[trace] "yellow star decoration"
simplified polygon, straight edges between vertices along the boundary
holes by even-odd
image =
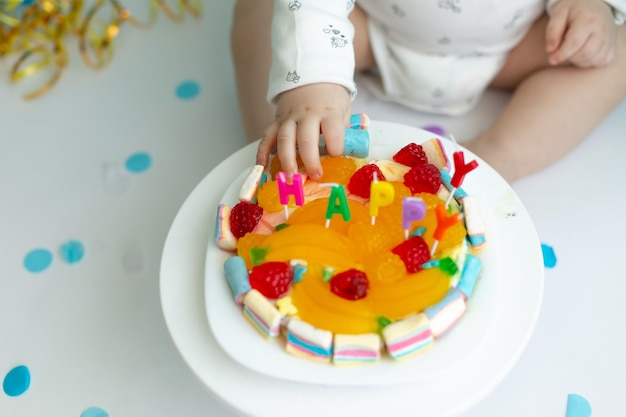
[[[292,315],[296,315],[298,311],[296,307],[292,304],[292,300],[290,296],[286,296],[276,300],[276,306],[279,312],[283,316]]]

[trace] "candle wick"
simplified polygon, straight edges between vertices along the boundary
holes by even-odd
[[[438,240],[434,240],[433,245],[431,249],[430,255],[433,256],[437,247],[439,242]]]
[[[446,209],[447,209],[457,189],[458,188],[454,187],[450,190],[450,193],[445,203],[445,205]]]
[[[457,152],[460,148],[460,147],[453,134],[449,134],[448,137],[454,144],[455,145],[455,149]]]

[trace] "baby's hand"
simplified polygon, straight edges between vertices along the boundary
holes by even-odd
[[[546,32],[546,50],[549,55],[550,64],[555,65],[567,62],[582,68],[603,66],[609,64],[615,56],[615,47],[617,36],[617,28],[614,21],[610,6],[599,0],[560,0],[553,8]]]
[[[348,124],[351,111],[351,101],[348,91],[341,85],[325,83],[307,85],[281,93],[278,99],[275,120],[266,130],[257,150],[256,164],[267,165],[271,151],[276,145],[282,168],[289,177],[298,171],[296,159],[296,146],[297,146],[306,171],[314,180],[322,175],[319,152],[319,143],[320,133],[324,134],[324,139],[327,151],[331,155],[340,155],[343,151],[343,144],[345,129]]]

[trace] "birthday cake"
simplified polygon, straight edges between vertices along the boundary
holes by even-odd
[[[359,123],[346,131],[346,152],[341,156],[322,156],[323,177],[314,181],[301,172],[288,179],[275,155],[268,167],[254,166],[249,172],[233,205],[220,204],[217,213],[215,242],[221,249],[232,252],[224,264],[225,278],[243,315],[262,336],[280,341],[288,353],[309,359],[341,365],[375,363],[385,355],[395,360],[406,359],[430,348],[455,325],[464,314],[481,272],[482,264],[477,252],[485,245],[485,233],[477,201],[461,188],[464,176],[478,165],[473,161],[466,163],[462,151],[454,152],[452,165],[438,137],[419,144],[411,143],[397,151],[390,160],[368,159],[367,116],[359,115]]]

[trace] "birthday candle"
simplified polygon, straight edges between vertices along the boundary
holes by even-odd
[[[346,196],[344,187],[336,184],[332,184],[331,192],[329,198],[326,214],[325,216],[326,220],[326,227],[328,228],[331,220],[334,214],[341,214],[344,221],[350,221],[351,216]],[[322,186],[326,186],[329,184],[319,184]]]
[[[302,178],[300,174],[294,174],[292,178],[292,184],[287,183],[285,172],[278,172],[276,178],[278,189],[280,202],[283,206],[285,211],[285,217],[287,218],[289,214],[288,207],[290,194],[294,196],[295,204],[301,207],[304,203],[304,195]]]
[[[426,213],[426,206],[424,202],[421,198],[417,197],[404,197],[402,203],[402,226],[405,232],[405,239],[408,239],[408,233],[410,228],[413,221],[418,221],[424,218]]]
[[[454,173],[450,182],[450,183],[453,188],[450,192],[450,195],[447,200],[445,205],[447,207],[452,198],[456,190],[456,189],[460,187],[463,181],[466,174],[478,167],[478,162],[475,160],[470,161],[469,163],[465,163],[463,151],[457,151],[453,153]]]
[[[294,174],[292,178],[292,183],[288,185],[286,178],[286,174],[283,172],[278,172],[276,178],[278,187],[280,203],[284,205],[289,204],[289,195],[293,195],[297,206],[302,206],[304,203],[304,198],[303,185],[302,178],[300,174]]]
[[[371,183],[370,190],[370,195],[369,212],[373,225],[375,222],[375,216],[378,215],[380,207],[390,205],[394,200],[395,194],[395,190],[392,185],[392,184],[386,181],[377,181],[376,179]]]
[[[453,153],[453,159],[455,171],[450,182],[454,188],[459,188],[463,181],[466,174],[478,167],[478,163],[475,159],[466,164],[464,160],[464,155],[462,151],[457,151]]]
[[[460,213],[455,213],[449,216],[448,216],[446,212],[446,208],[444,204],[440,204],[435,207],[436,216],[437,220],[437,225],[435,230],[433,236],[435,240],[431,249],[431,256],[435,252],[438,242],[442,240],[445,233],[448,229],[457,223],[460,222],[461,218]]]

